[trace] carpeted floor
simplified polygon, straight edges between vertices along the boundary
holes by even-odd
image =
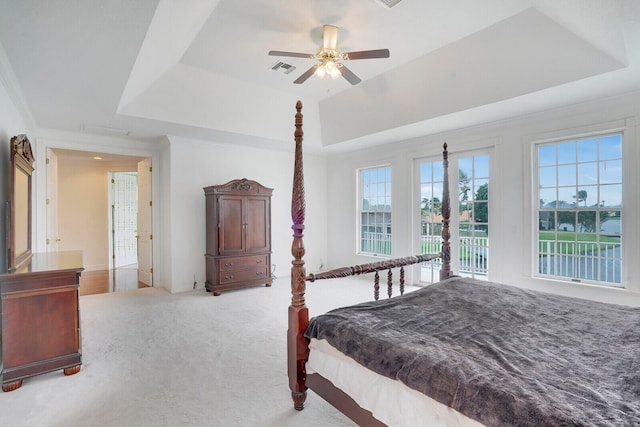
[[[287,308],[290,302],[290,285],[287,277],[276,280],[271,288],[259,287],[224,293],[218,298],[202,290],[176,294],[153,288],[80,297],[83,359],[83,366],[78,374],[66,378],[60,371],[24,380],[22,388],[8,393],[0,393],[0,426],[266,426],[351,426],[355,424],[310,391],[304,411],[293,410],[286,372],[286,348]],[[361,277],[320,282],[308,286],[307,301],[312,316],[339,306],[372,299],[372,282]]]

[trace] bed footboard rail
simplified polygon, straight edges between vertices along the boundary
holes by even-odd
[[[376,262],[363,264],[347,267],[342,267],[322,272],[307,274],[305,280],[309,282],[315,282],[316,280],[340,278],[371,273],[375,273],[374,288],[374,299],[379,300],[379,271],[388,271],[387,276],[387,293],[388,297],[392,296],[393,275],[391,270],[400,267],[400,276],[399,287],[401,296],[404,292],[404,266],[430,261],[442,257],[442,253],[435,253],[433,254],[422,254]]]

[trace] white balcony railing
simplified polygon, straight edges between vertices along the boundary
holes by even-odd
[[[570,242],[541,241],[539,247],[539,274],[606,282],[617,284],[621,283],[621,266],[620,243]],[[464,274],[488,275],[489,239],[485,237],[459,237],[459,245],[458,272]],[[364,233],[361,245],[362,251],[386,255],[391,255],[391,235],[386,233]],[[422,253],[436,253],[441,251],[441,236],[421,235],[421,242]],[[440,258],[429,262],[429,267],[439,271],[441,264]]]
[[[574,278],[619,284],[621,283],[621,242],[560,242],[541,240],[539,246],[539,273],[545,275]]]
[[[391,255],[391,234],[386,233],[370,232],[363,232],[362,235],[360,248],[361,252],[368,253],[383,255]]]
[[[458,269],[460,273],[472,273],[485,276],[488,272],[488,263],[489,249],[488,244],[489,240],[485,237],[459,237],[459,250]],[[440,236],[421,235],[422,253],[436,253],[441,251],[442,240]],[[442,260],[438,259],[431,262],[434,268],[439,269]]]

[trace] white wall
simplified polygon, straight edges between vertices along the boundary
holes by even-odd
[[[19,134],[28,134],[33,147],[35,145],[25,120],[22,115],[16,107],[8,93],[4,82],[1,78],[3,73],[0,73],[0,272],[6,272],[8,267],[7,251],[6,218],[7,218],[6,203],[9,197],[9,179],[10,157],[10,138]]]
[[[394,220],[394,257],[412,253],[414,226],[410,220],[413,187],[412,166],[414,158],[440,154],[442,141],[448,142],[452,152],[490,146],[494,148],[491,189],[492,227],[491,279],[561,293],[614,302],[640,304],[640,264],[632,261],[640,258],[640,223],[633,221],[640,209],[640,197],[626,197],[623,209],[625,220],[625,263],[628,267],[624,277],[629,289],[621,290],[536,279],[531,274],[531,222],[530,141],[542,136],[590,129],[595,124],[626,121],[627,196],[640,193],[640,93],[635,93],[587,103],[510,120],[443,133],[385,146],[335,156],[329,159],[305,155],[307,210],[305,235],[307,271],[316,271],[323,263],[325,268],[369,262],[372,258],[355,255],[355,168],[391,162],[393,168]],[[290,269],[291,221],[289,212],[293,167],[293,153],[264,150],[174,137],[152,145],[140,142],[104,140],[45,132],[35,137],[29,134],[29,120],[13,102],[16,94],[8,94],[5,81],[0,81],[0,149],[0,171],[4,177],[8,166],[8,142],[11,136],[21,133],[29,135],[36,152],[34,229],[34,248],[44,250],[45,223],[44,208],[44,174],[39,174],[47,147],[99,151],[152,157],[154,165],[154,283],[175,292],[191,290],[194,277],[201,289],[204,281],[204,202],[203,187],[246,176],[274,189],[272,212],[273,260],[276,276],[288,276]],[[8,183],[4,178],[0,187],[0,214],[4,222]],[[0,228],[0,254],[6,254],[4,228]],[[1,256],[0,267],[6,268],[6,256]]]
[[[290,275],[292,234],[290,212],[293,171],[293,152],[263,150],[219,142],[203,141],[174,137],[149,145],[134,141],[104,140],[90,136],[42,131],[39,141],[35,167],[44,169],[44,155],[47,147],[113,153],[137,156],[149,156],[153,157],[154,286],[163,287],[174,293],[193,289],[194,276],[198,288],[204,288],[205,272],[204,254],[205,250],[204,187],[224,183],[236,178],[249,178],[274,189],[272,201],[272,259],[277,277]],[[306,233],[307,251],[306,259],[308,271],[317,271],[327,258],[327,234],[326,210],[333,207],[328,205],[326,182],[326,159],[305,153],[307,200],[307,224],[309,228]],[[45,250],[45,211],[44,200],[37,202],[38,212],[36,223],[36,243],[41,251]],[[43,176],[36,183],[43,195],[46,184]],[[85,257],[85,264],[89,266],[101,263]]]
[[[170,291],[175,292],[190,290],[193,286],[194,275],[199,288],[204,288],[205,272],[205,201],[203,187],[222,184],[234,179],[245,178],[257,181],[263,185],[274,189],[272,199],[272,262],[275,266],[274,274],[279,277],[289,275],[291,266],[292,221],[290,212],[293,175],[293,153],[243,147],[207,141],[198,141],[182,138],[170,137],[170,172],[169,205],[171,243],[167,247],[164,261],[171,265]],[[306,189],[307,193],[307,221],[310,230],[306,235],[306,261],[308,271],[318,270],[321,263],[326,263],[327,251],[325,212],[333,207],[328,205],[326,186],[326,159],[305,154]]]
[[[413,159],[428,156],[440,156],[442,143],[447,141],[451,154],[481,147],[493,149],[491,176],[491,240],[490,279],[553,292],[612,302],[640,305],[640,263],[635,262],[640,256],[640,222],[636,221],[640,207],[637,196],[640,192],[640,130],[640,91],[626,95],[610,98],[494,123],[439,134],[333,157],[328,162],[328,191],[331,205],[340,209],[327,209],[328,229],[329,265],[333,267],[371,262],[373,257],[356,256],[356,169],[379,164],[390,163],[393,169],[393,257],[406,256],[417,250],[412,236],[417,234],[410,215],[413,198]],[[544,280],[532,277],[532,255],[531,142],[544,137],[568,135],[595,130],[594,126],[625,126],[625,167],[627,171],[623,215],[625,226],[623,241],[625,257],[627,290]]]

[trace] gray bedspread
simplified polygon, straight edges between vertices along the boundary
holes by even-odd
[[[325,339],[333,346],[375,372],[395,379],[488,426],[640,426],[640,309],[557,296],[488,282],[455,277],[396,298],[337,309],[312,319],[306,333],[307,338]]]

